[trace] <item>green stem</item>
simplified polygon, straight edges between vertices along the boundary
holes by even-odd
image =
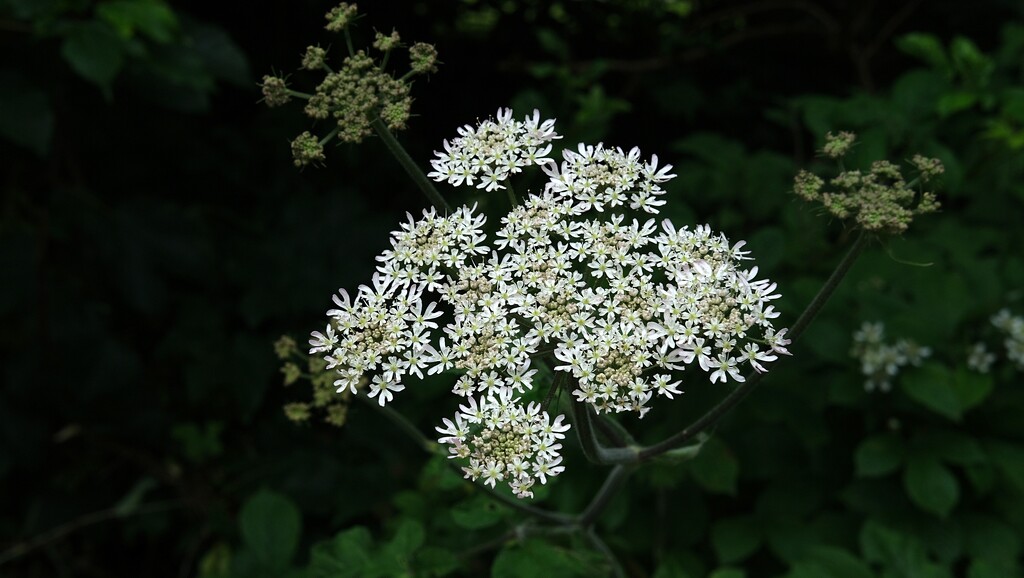
[[[621,489],[631,473],[638,466],[634,464],[624,465],[620,464],[612,469],[601,488],[586,508],[579,516],[576,521],[579,526],[585,529],[591,527],[610,502],[616,493]]]
[[[452,209],[436,189],[433,184],[423,173],[418,166],[386,126],[382,119],[378,117],[372,121],[371,126],[387,147],[392,154],[437,210],[446,213],[450,213]]]
[[[348,27],[346,26],[343,31],[344,36],[347,49],[350,57],[355,57],[355,51],[353,45],[353,43]]]
[[[513,209],[518,205],[518,200],[510,181],[506,180],[505,186],[507,194],[510,204],[510,208]]]
[[[596,533],[592,527],[584,534],[587,539],[595,549],[602,553],[611,566],[613,574],[616,578],[626,578],[626,573],[614,553],[600,537]]]
[[[326,136],[319,140],[319,145],[324,146],[340,132],[340,126],[335,126]]]
[[[382,406],[362,392],[355,395],[356,397],[380,413],[415,441],[419,447],[428,453],[434,455],[444,455],[438,443],[433,440],[429,439],[421,433],[419,429],[401,414],[390,407],[386,405]]]
[[[290,89],[286,89],[286,93],[291,96],[294,97],[306,100],[310,100],[314,95],[308,93],[297,91]]]
[[[601,465],[634,463],[638,461],[637,447],[604,448],[597,439],[593,424],[590,405],[584,402],[573,400],[571,404],[571,412],[574,426],[582,449],[586,458],[593,463]]]
[[[715,425],[725,414],[749,395],[759,383],[765,374],[755,373],[748,376],[746,380],[710,410],[686,428],[658,443],[639,449],[637,456],[640,461],[646,461],[675,448],[692,439],[706,429]],[[799,338],[833,293],[848,272],[867,243],[868,235],[862,231],[846,255],[814,298],[788,332],[789,339],[794,342]]]

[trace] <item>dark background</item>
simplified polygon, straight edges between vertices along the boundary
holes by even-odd
[[[303,130],[320,131],[294,106],[268,109],[260,103],[259,79],[268,72],[293,73],[306,45],[321,42],[339,60],[344,41],[322,29],[329,2],[144,2],[157,17],[118,32],[98,2],[86,0],[1,0],[0,5],[0,250],[3,377],[0,407],[0,576],[222,576],[242,543],[236,520],[241,504],[262,487],[286,494],[303,513],[302,541],[294,565],[304,565],[310,545],[358,523],[383,536],[401,511],[395,493],[413,487],[426,458],[378,416],[356,405],[345,428],[287,422],[281,405],[308,397],[301,384],[284,388],[272,344],[283,333],[299,340],[322,324],[332,291],[366,282],[395,222],[427,205],[379,141],[329,147],[325,167],[297,170],[291,163],[288,141]],[[976,519],[992,520],[1003,540],[1015,544],[1024,525],[1019,483],[1019,372],[1002,360],[982,401],[943,410],[912,390],[868,397],[849,352],[849,336],[864,320],[885,320],[892,335],[930,344],[940,371],[959,372],[965,347],[979,337],[1001,347],[987,320],[1002,306],[1021,313],[1024,90],[1024,15],[1018,2],[664,1],[458,1],[362,2],[355,43],[368,45],[373,28],[437,45],[442,66],[413,84],[414,116],[400,139],[423,168],[445,137],[504,106],[558,118],[565,145],[587,140],[641,149],[677,166],[668,213],[677,223],[708,223],[734,240],[745,239],[765,274],[778,282],[790,324],[841,256],[851,230],[797,201],[789,192],[796,169],[816,163],[823,130],[854,129],[866,137],[857,154],[900,161],[919,151],[947,161],[944,208],[899,239],[874,244],[817,328],[722,431],[731,478],[717,485],[685,470],[642,477],[605,529],[632,576],[649,576],[676,552],[692,577],[725,565],[747,568],[751,576],[781,576],[796,563],[765,535],[736,550],[711,537],[717,520],[764,516],[765,492],[797,488],[807,500],[785,512],[792,524],[842,517],[821,542],[850,550],[884,576],[964,575],[983,558],[964,539]],[[977,445],[995,480],[987,490],[968,469],[980,462],[941,458],[958,487],[953,513],[931,513],[898,467],[861,488],[853,457],[861,439],[891,431],[910,443],[920,432],[953,432]],[[879,519],[920,545],[922,560],[950,574],[904,574],[864,548],[863,523]],[[602,472],[570,454],[575,474],[556,481],[548,506],[572,511],[592,494]],[[679,427],[721,392],[695,383],[686,406],[634,425],[651,441]],[[658,537],[629,529],[654,523],[651,495],[674,501],[690,528]],[[452,409],[441,392],[407,409],[425,433]],[[950,56],[946,67],[897,42],[910,32],[930,33]],[[956,524],[961,546],[954,552],[922,530]],[[1020,548],[999,553],[995,576],[1016,576]],[[495,215],[504,199],[451,191],[454,202],[479,202]],[[463,563],[464,573],[485,573],[493,553],[483,552]],[[956,37],[969,38],[985,62],[950,48]],[[316,75],[298,70],[289,79],[299,91],[313,88]]]

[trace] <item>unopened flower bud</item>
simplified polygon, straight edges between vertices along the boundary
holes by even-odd
[[[835,135],[829,131],[826,136],[826,142],[822,152],[827,156],[834,158],[839,158],[845,155],[851,149],[857,135],[851,132],[843,131]]]
[[[423,74],[436,72],[437,54],[436,48],[433,45],[425,43],[415,43],[410,48],[410,52],[411,70],[417,74]]]
[[[286,82],[283,78],[267,75],[265,75],[261,85],[265,103],[270,107],[276,107],[288,103],[292,97],[288,94],[288,90]]]
[[[294,162],[297,167],[302,167],[312,163],[318,163],[324,161],[325,157],[322,145],[317,138],[307,131],[301,134],[291,142],[291,146]]]
[[[318,46],[308,46],[302,60],[302,68],[309,70],[317,70],[323,67],[325,62],[326,51],[322,48]]]
[[[336,32],[343,31],[355,18],[357,14],[357,6],[354,4],[342,3],[331,9],[325,16],[329,23],[324,27],[329,31]]]
[[[377,31],[373,46],[373,47],[381,51],[386,52],[391,50],[399,45],[400,41],[400,37],[396,30],[389,35],[385,35]]]

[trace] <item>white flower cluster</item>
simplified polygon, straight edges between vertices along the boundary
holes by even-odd
[[[465,476],[491,484],[504,480],[520,498],[530,495],[534,480],[543,482],[561,472],[558,440],[568,428],[560,414],[552,421],[538,404],[524,402],[533,392],[538,364],[560,373],[567,392],[601,412],[634,412],[643,418],[654,395],[671,399],[682,392],[680,373],[696,365],[712,382],[742,381],[745,366],[760,373],[786,349],[785,329],[774,328],[776,284],[756,277],[757,267],[743,268],[749,254],[707,226],[689,227],[627,217],[626,205],[637,215],[658,212],[664,191],[658,185],[672,178],[671,166],[640,160],[640,152],[581,145],[577,151],[565,151],[563,163],[544,166],[550,181],[540,194],[530,196],[504,216],[490,246],[483,232],[485,218],[466,206],[445,217],[430,208],[392,234],[392,248],[381,255],[372,287],[361,286],[354,300],[340,290],[325,333],[313,333],[310,353],[322,353],[340,376],[334,385],[354,391],[363,375],[370,375],[370,393],[384,406],[410,375],[457,373],[452,392],[467,402],[439,431],[453,458],[469,459]],[[518,137],[501,140],[504,158],[522,159],[536,153],[534,140],[553,135],[552,124],[537,125],[537,114],[522,125],[533,140]],[[500,129],[465,130],[464,139],[445,148],[464,152],[474,138]],[[511,111],[499,114],[499,126],[510,124]],[[478,151],[468,155],[475,159],[495,158]]]
[[[554,130],[554,118],[540,122],[540,112],[535,110],[532,117],[527,116],[523,121],[513,120],[512,109],[498,109],[496,120],[485,120],[474,127],[467,125],[457,130],[460,136],[450,141],[444,140],[444,152],[435,151],[436,158],[430,162],[434,170],[427,174],[429,178],[456,186],[467,184],[491,191],[505,188],[500,184],[512,174],[521,172],[523,167],[553,162],[548,156],[553,148],[549,141],[562,138]]]
[[[920,365],[923,360],[931,355],[931,348],[919,345],[908,339],[901,339],[892,344],[884,343],[884,324],[880,322],[865,322],[853,335],[854,343],[851,354],[860,360],[862,373],[866,377],[865,390],[870,392],[876,390],[885,392],[891,390],[891,379],[896,376],[901,368],[907,365]]]
[[[1014,363],[1019,370],[1024,370],[1024,317],[1012,315],[1008,309],[1002,309],[996,315],[992,317],[991,321],[994,326],[1005,334],[1004,343],[1008,359]]]
[[[498,481],[506,480],[513,492],[521,498],[534,496],[531,489],[537,479],[546,484],[547,477],[553,477],[564,471],[558,451],[569,425],[562,424],[563,416],[559,416],[552,422],[547,412],[541,410],[540,404],[532,401],[525,409],[509,387],[490,391],[482,397],[479,403],[471,397],[468,404],[461,406],[454,422],[446,418],[442,421],[446,428],[435,428],[444,435],[438,442],[450,444],[452,457],[469,459],[469,466],[464,469],[466,476],[474,481],[481,477],[493,488]]]

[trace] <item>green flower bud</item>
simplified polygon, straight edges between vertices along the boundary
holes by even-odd
[[[357,6],[354,4],[343,3],[331,9],[325,16],[329,23],[325,27],[328,31],[337,32],[343,31],[357,16]]]
[[[324,161],[325,157],[322,146],[317,138],[307,131],[292,141],[291,146],[294,162],[297,167],[302,167],[312,163],[320,163]]]
[[[322,68],[325,64],[326,50],[318,46],[308,46],[302,60],[302,68],[309,70],[317,70]]]
[[[425,43],[414,43],[410,49],[411,70],[417,74],[423,74],[437,71],[436,62],[437,64],[437,51],[433,45]]]
[[[264,101],[269,107],[276,107],[288,103],[292,97],[288,94],[288,90],[286,82],[283,78],[267,75],[265,75],[261,85]]]

